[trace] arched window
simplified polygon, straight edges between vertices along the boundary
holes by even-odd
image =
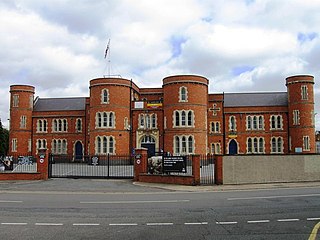
[[[107,137],[104,136],[103,139],[103,148],[102,153],[107,153],[107,148],[108,150],[107,146],[108,142]]]
[[[97,152],[98,154],[102,152],[101,150],[102,148],[101,147],[102,143],[101,142],[101,138],[99,137],[97,137]]]
[[[252,149],[252,139],[250,138],[249,137],[247,141],[247,145],[248,151],[247,149],[248,153],[252,153],[253,152]]]
[[[189,155],[191,153],[193,153],[193,138],[194,137],[190,136],[188,138],[188,151]]]
[[[109,90],[108,89],[104,89],[102,90],[101,101],[103,103],[109,103]]]
[[[180,152],[180,140],[178,136],[176,136],[175,139],[175,153],[179,154]]]
[[[236,131],[236,120],[234,116],[230,116],[229,125],[229,130],[232,131]]]
[[[175,124],[176,126],[180,126],[180,115],[178,111],[175,111]]]
[[[193,124],[192,125],[193,120],[193,116],[192,118],[193,113],[194,112],[190,111],[188,113],[188,126],[192,126]]]
[[[186,124],[186,115],[185,111],[182,111],[181,116],[181,126],[185,126]]]
[[[257,129],[257,116],[254,116],[253,119],[253,129]]]
[[[182,153],[186,153],[187,151],[187,146],[186,137],[184,136],[182,136]]]
[[[250,130],[252,129],[252,121],[251,123],[252,119],[251,116],[247,116],[247,129]]]
[[[187,102],[188,98],[187,93],[187,88],[185,87],[180,87],[179,100],[181,102]]]
[[[109,127],[113,127],[114,125],[114,115],[111,111],[109,114]]]
[[[280,129],[282,128],[282,118],[283,117],[279,116],[277,118],[277,128]]]
[[[103,127],[107,127],[108,125],[108,116],[107,112],[104,112],[103,115]]]
[[[258,128],[261,130],[264,128],[263,117],[264,116],[259,116],[259,121]]]
[[[259,138],[259,153],[263,153],[264,151],[264,142],[263,138]]]
[[[258,151],[258,140],[259,139],[255,138],[253,140],[253,149],[256,154]]]
[[[109,153],[114,153],[114,141],[113,137],[110,137],[109,140]]]

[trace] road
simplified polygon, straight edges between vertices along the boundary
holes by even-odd
[[[308,239],[311,235],[320,240],[312,231],[316,232],[316,225],[320,220],[320,187],[295,187],[276,189],[229,191],[206,191],[197,192],[171,191],[163,189],[132,186],[130,181],[112,182],[105,181],[100,183],[95,191],[87,191],[97,183],[90,180],[81,180],[86,187],[78,190],[65,188],[60,185],[69,180],[59,180],[59,186],[46,189],[42,185],[47,183],[38,183],[39,188],[28,188],[28,186],[16,186],[9,187],[0,183],[0,233],[1,239],[149,239],[260,239]],[[107,188],[103,190],[103,184],[109,185],[113,184],[114,191]]]

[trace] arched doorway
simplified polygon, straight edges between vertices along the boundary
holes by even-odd
[[[75,154],[75,160],[83,160],[83,146],[81,142],[79,141],[78,140],[75,144],[75,152],[74,150]]]
[[[142,137],[141,142],[141,147],[149,149],[148,150],[148,157],[154,156],[155,154],[155,150],[156,142],[154,137],[149,135],[150,136],[146,135]]]
[[[238,147],[237,143],[233,138],[229,143],[229,155],[233,155],[238,154]]]

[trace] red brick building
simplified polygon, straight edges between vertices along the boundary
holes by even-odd
[[[71,154],[81,156],[85,154],[129,154],[133,148],[146,147],[152,152],[164,151],[173,154],[204,154],[208,153],[221,154],[270,154],[315,153],[315,134],[313,76],[305,75],[293,76],[286,79],[287,92],[242,93],[208,94],[208,87],[209,80],[204,77],[192,75],[180,75],[163,78],[163,88],[140,88],[130,80],[119,78],[98,78],[90,81],[90,97],[66,98],[34,98],[35,87],[26,85],[11,85],[10,90],[11,95],[10,110],[10,154],[35,154],[39,148],[48,148],[50,152],[58,154]]]

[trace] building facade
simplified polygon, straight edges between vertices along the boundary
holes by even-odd
[[[35,87],[27,85],[10,85],[11,100],[10,105],[10,154],[36,154],[40,148],[48,148],[51,153],[74,155],[80,158],[84,155],[114,154],[119,155],[132,153],[134,148],[147,147],[150,155],[160,152],[168,152],[174,155],[199,154],[271,154],[316,153],[314,107],[313,76],[305,75],[293,76],[286,78],[287,92],[241,93],[222,93],[214,94],[208,93],[209,80],[205,77],[192,75],[179,75],[164,78],[162,88],[139,88],[136,84],[129,80],[121,78],[101,78],[90,80],[90,97],[64,98],[35,98]]]

